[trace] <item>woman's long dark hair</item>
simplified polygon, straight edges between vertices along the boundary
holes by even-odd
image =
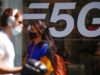
[[[44,40],[48,41],[49,44],[52,49],[50,49],[54,52],[58,51],[57,50],[57,48],[53,39],[50,34],[49,29],[45,24],[44,22],[40,21],[34,21],[34,23],[33,24],[38,31],[41,35],[42,36],[42,40]]]

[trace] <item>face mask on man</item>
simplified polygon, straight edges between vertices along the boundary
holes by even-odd
[[[16,28],[11,28],[12,33],[15,37],[16,36],[22,33],[22,26],[20,25],[18,26],[14,27]]]

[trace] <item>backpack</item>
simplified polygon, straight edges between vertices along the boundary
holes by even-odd
[[[54,54],[56,64],[54,72],[54,75],[67,75],[65,62],[64,61],[63,57],[59,56],[58,54]]]
[[[51,45],[49,45],[49,48],[51,48],[53,54],[54,62],[54,74],[52,75],[67,75],[66,67],[65,62],[62,56],[58,55],[55,50],[54,51]]]

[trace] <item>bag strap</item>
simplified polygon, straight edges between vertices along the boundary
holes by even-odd
[[[33,52],[35,48],[35,44],[32,48],[32,51],[29,59],[33,58],[32,57]],[[40,42],[42,43],[41,49],[39,51],[43,50],[42,49],[42,46],[46,43],[48,42],[45,41]]]
[[[27,61],[28,57],[28,50],[30,49],[27,49],[25,56],[25,58],[23,60],[23,64]],[[29,58],[29,60],[32,56],[33,52],[35,46],[32,47],[32,52]]]
[[[33,45],[31,54],[29,58],[30,60],[32,58],[32,56],[35,46],[34,47]]]

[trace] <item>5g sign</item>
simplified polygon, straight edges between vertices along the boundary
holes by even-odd
[[[50,22],[56,23],[58,21],[63,20],[65,21],[67,25],[65,29],[61,31],[58,31],[54,28],[56,27],[53,27],[49,28],[50,32],[53,37],[64,37],[70,34],[72,31],[74,27],[74,20],[72,16],[68,14],[59,14],[60,10],[63,9],[67,10],[71,9],[75,9],[76,3],[77,2],[72,2],[70,3],[55,3],[51,17]],[[95,37],[100,36],[100,27],[97,27],[99,28],[93,31],[89,31],[85,26],[85,20],[88,12],[93,9],[99,9],[100,11],[100,2],[92,2],[87,4],[81,9],[81,10],[78,16],[77,24],[77,28],[80,34],[87,37]],[[38,9],[48,9],[49,7],[49,3],[31,3],[29,6],[30,9],[35,9],[33,8]],[[45,19],[46,17],[46,13],[42,13],[44,14],[24,14],[24,19]],[[100,18],[93,18],[92,24],[96,24],[100,25]]]

